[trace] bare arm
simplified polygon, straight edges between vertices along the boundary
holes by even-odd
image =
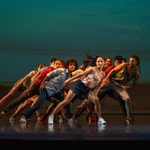
[[[108,80],[113,73],[121,69],[128,64],[126,63],[121,63],[121,64],[117,66],[109,72],[103,81],[103,82],[108,83]]]
[[[94,67],[90,68],[82,72],[81,72],[78,74],[72,77],[67,79],[68,80],[65,80],[64,84],[68,84],[72,81],[76,79],[78,79],[94,71],[93,68]]]
[[[83,72],[83,70],[79,69],[77,70],[73,72],[72,71],[72,76],[78,75],[79,74]]]
[[[23,83],[25,81],[33,75],[33,73],[34,73],[36,72],[32,71],[18,81],[14,86],[13,88],[17,88],[20,87]]]

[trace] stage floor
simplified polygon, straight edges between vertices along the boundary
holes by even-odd
[[[61,123],[56,123],[52,126],[47,124],[47,120],[45,123],[40,123],[35,120],[30,121],[27,125],[19,123],[17,119],[12,125],[9,121],[9,117],[5,117],[0,119],[0,140],[41,140],[76,140],[80,141],[85,140],[92,141],[96,140],[101,141],[122,141],[127,140],[134,141],[132,140],[139,141],[149,141],[150,139],[150,115],[134,115],[134,123],[131,125],[126,125],[125,120],[125,118],[121,115],[106,115],[108,114],[104,115],[103,116],[107,122],[107,126],[97,126],[97,123],[94,122],[90,124],[89,125],[83,117],[79,119],[77,125],[76,123],[72,124],[68,124],[67,122]]]

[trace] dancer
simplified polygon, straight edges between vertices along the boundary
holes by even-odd
[[[69,90],[67,95],[63,101],[59,103],[51,114],[48,119],[48,124],[53,124],[54,119],[54,115],[58,112],[66,105],[71,102],[74,97],[78,95],[78,96],[82,94],[86,96],[84,97],[88,97],[86,98],[94,103],[94,107],[98,117],[98,125],[106,124],[106,122],[101,116],[101,109],[100,105],[99,100],[94,94],[91,90],[95,88],[100,84],[102,80],[105,76],[105,74],[102,70],[104,65],[104,59],[101,57],[97,57],[96,62],[96,66],[92,67],[91,67],[87,69],[82,73],[66,80],[65,82],[66,84],[70,82],[75,79],[79,78],[79,80],[74,83]]]

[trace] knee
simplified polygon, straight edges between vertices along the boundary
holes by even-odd
[[[100,98],[96,97],[93,99],[95,104],[98,104],[99,103],[99,99]]]
[[[62,101],[64,105],[67,105],[69,103],[68,99],[65,99]]]

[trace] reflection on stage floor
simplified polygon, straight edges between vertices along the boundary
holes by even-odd
[[[10,123],[8,117],[1,118],[0,121],[0,139],[3,140],[57,140],[80,140],[78,141],[87,140],[93,141],[96,140],[103,141],[110,140],[115,141],[115,140],[119,141],[124,140],[136,140],[145,141],[150,140],[150,115],[134,115],[134,120],[133,124],[129,125],[125,125],[125,118],[121,115],[107,115],[107,114],[103,116],[107,122],[107,124],[105,125],[97,126],[97,122],[93,122],[89,124],[84,118],[82,118],[77,122],[79,123],[70,123],[66,122],[60,123],[56,123],[53,125],[48,125],[47,120],[45,123],[37,122],[36,120],[32,120],[28,123],[27,124],[19,123],[18,119],[14,123]]]

